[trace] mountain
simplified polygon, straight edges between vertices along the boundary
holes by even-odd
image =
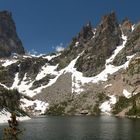
[[[11,55],[12,53],[23,54],[25,53],[22,43],[17,34],[16,31],[15,23],[14,23],[11,12],[7,11],[3,11],[1,12],[0,13],[0,57],[7,57]]]
[[[110,14],[103,16],[99,25],[94,29],[89,21],[72,40],[68,47],[62,51],[48,55],[35,56],[29,55],[14,55],[8,58],[1,58],[0,61],[1,64],[0,69],[0,84],[4,89],[11,90],[17,89],[20,95],[20,103],[19,108],[30,115],[50,114],[53,115],[88,115],[111,114],[118,116],[140,116],[140,48],[140,23],[133,24],[130,20],[126,18],[120,24],[118,21],[115,12],[110,13]],[[4,105],[1,109],[6,108]]]

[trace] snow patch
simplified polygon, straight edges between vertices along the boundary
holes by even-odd
[[[105,87],[105,89],[113,85],[111,84],[107,84],[109,85],[105,85],[104,89]]]
[[[137,92],[134,92],[133,94],[125,89],[123,89],[123,94],[127,99],[128,97],[128,99],[132,97],[132,96],[137,94]]]
[[[61,55],[61,53],[58,53],[54,55],[50,55],[44,56],[41,58],[48,59],[48,61],[52,60],[52,59]]]
[[[25,109],[32,106],[34,106],[34,112],[39,111],[40,111],[39,114],[39,115],[44,114],[49,105],[48,103],[38,100],[31,101],[24,98],[23,98],[19,101],[21,101],[21,108],[23,108],[23,110],[27,110]]]
[[[10,88],[5,85],[1,83],[0,84],[3,88],[4,86],[4,88],[10,90],[8,89]]]
[[[76,42],[75,45],[75,47],[78,47],[80,43],[78,42]]]
[[[19,92],[31,97],[32,97],[37,94],[33,91],[35,90],[30,90],[30,89],[32,86],[34,81],[30,81],[32,80],[28,81],[27,78],[27,74],[25,74],[22,81],[21,82],[20,84],[19,73],[16,73],[15,75],[14,82],[11,88],[9,89],[18,89]]]
[[[119,52],[124,48],[127,41],[127,36],[124,36],[122,33],[122,37],[123,41],[122,45],[118,46],[115,50],[113,55],[108,59],[106,61],[106,65],[107,65],[112,62],[113,62],[114,59]]]
[[[23,55],[23,58],[32,58],[32,56],[30,55]]]
[[[48,84],[44,86],[43,85],[39,87],[32,90],[31,91],[31,87],[32,87],[34,82],[36,81],[34,79],[33,81],[27,78],[27,74],[25,74],[23,79],[20,83],[19,74],[20,73],[16,73],[15,75],[14,82],[11,88],[9,89],[18,89],[19,92],[30,97],[32,97],[41,92],[42,90],[43,89],[49,86],[54,83],[56,83],[54,82],[58,79],[53,78],[55,79],[50,80],[49,84]],[[55,77],[58,78],[58,77],[59,76]]]
[[[112,105],[116,104],[117,100],[116,102],[116,98],[115,95],[110,95],[109,97],[111,98],[107,101],[106,101],[100,105],[102,106],[98,107],[101,109],[101,113],[102,112],[109,115],[111,114],[112,106]]]
[[[92,30],[93,34],[93,37],[90,39],[94,39],[95,37],[95,36],[97,29],[96,28]]]
[[[123,95],[127,98],[131,98],[132,94],[132,93],[129,92],[125,89],[123,89]]]
[[[9,118],[10,120],[11,113],[7,111],[4,109],[0,111],[0,123],[8,123]],[[17,117],[18,122],[19,121],[23,121],[31,119],[30,117],[26,116],[20,116],[22,117]]]
[[[17,88],[15,87],[19,87],[18,86],[19,81],[20,81],[18,77],[19,77],[19,73],[16,73],[15,76],[13,84],[11,88],[12,89]]]
[[[16,90],[17,88],[19,92],[31,97],[32,97],[38,93],[40,93],[43,88],[44,87],[40,87],[33,90],[30,90],[30,89],[32,86],[34,81],[27,81],[27,72],[24,76],[23,79],[19,85],[19,81],[20,82],[19,78],[19,74],[18,72],[15,76],[14,82],[11,88],[12,89],[16,88]],[[40,111],[40,115],[41,114],[45,113],[45,111],[49,104],[48,103],[37,100],[34,101],[25,99],[21,99],[22,104],[21,105],[22,108],[25,109],[27,107],[35,105],[34,111],[37,110],[35,111]]]
[[[56,69],[58,65],[54,66],[52,66],[47,64],[45,65],[41,68],[40,73],[36,76],[36,80],[40,80],[46,76],[48,75],[46,74],[57,75],[58,73],[58,72],[54,70]]]
[[[1,60],[1,62],[5,62],[1,65],[4,67],[6,67],[17,62],[19,60],[13,59],[11,60]]]
[[[135,24],[133,25],[132,26],[132,32],[133,32],[135,28]]]

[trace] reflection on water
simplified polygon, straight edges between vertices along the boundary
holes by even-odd
[[[65,117],[58,117],[48,116],[50,117],[42,118],[37,118],[24,122],[21,123],[21,127],[26,129],[22,138],[22,140],[140,140],[140,119],[134,119],[118,118],[106,116],[97,117],[87,116],[88,117],[83,116]],[[3,125],[0,125],[0,129],[2,129]],[[1,133],[0,131],[0,135],[1,137]]]

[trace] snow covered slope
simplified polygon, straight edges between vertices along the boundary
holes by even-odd
[[[54,105],[62,113],[77,113],[89,111],[88,114],[92,114],[94,110],[109,114],[111,113],[113,108],[118,101],[120,96],[130,99],[133,97],[131,95],[134,88],[138,88],[135,93],[138,93],[139,87],[139,60],[135,59],[139,57],[139,43],[140,35],[139,37],[140,28],[138,23],[134,27],[129,20],[125,21],[120,25],[117,20],[115,13],[112,13],[103,17],[100,24],[95,28],[92,27],[91,23],[85,25],[77,35],[72,40],[68,46],[63,51],[47,55],[41,55],[37,56],[29,54],[23,55],[16,55],[12,57],[0,60],[0,86],[1,86],[7,89],[17,89],[24,96],[20,101],[23,109],[33,115],[38,115],[46,113],[46,110],[53,109]],[[25,95],[29,98],[24,98]]]
[[[122,34],[122,37],[123,43],[115,49],[113,54],[106,61],[105,65],[105,69],[97,75],[93,77],[84,77],[82,72],[77,71],[75,67],[76,62],[79,57],[83,55],[84,52],[81,53],[74,59],[64,68],[58,71],[57,69],[58,65],[59,64],[53,65],[49,64],[48,62],[44,64],[36,75],[34,79],[31,79],[27,73],[25,73],[21,81],[20,77],[20,73],[19,72],[15,73],[14,81],[11,87],[7,87],[6,85],[2,84],[1,83],[2,86],[11,89],[17,88],[19,92],[28,96],[33,97],[36,95],[41,93],[43,89],[45,89],[52,86],[57,80],[60,76],[66,73],[71,73],[72,82],[71,93],[74,93],[79,94],[84,91],[83,85],[88,84],[88,83],[99,84],[100,82],[104,82],[108,80],[108,76],[112,74],[113,74],[121,69],[125,69],[127,68],[130,61],[135,55],[135,54],[131,56],[127,56],[127,60],[124,64],[120,66],[116,66],[112,65],[112,63],[116,55],[124,48],[127,41],[127,37]],[[21,105],[21,106],[24,110],[29,111],[28,108],[32,107],[37,111],[31,112],[35,115],[43,114],[48,107],[49,104],[47,102],[43,102],[38,100],[33,101],[25,99],[21,99],[22,104]],[[49,82],[33,89],[32,89],[34,82],[41,80],[49,74],[54,75],[54,78],[50,79],[49,78]],[[13,60],[1,60],[2,66],[7,67],[14,64],[18,62],[18,59],[13,58]],[[109,112],[110,108],[111,108],[110,105],[111,101],[106,101],[106,102],[102,104],[100,108],[104,112]],[[43,56],[43,59],[48,59],[50,62],[53,58],[57,58],[60,54],[59,55],[49,56]],[[36,56],[31,56],[29,57],[23,56],[23,59],[30,58],[34,57]],[[108,109],[104,109],[106,105]],[[20,67],[20,64],[18,64],[18,67]],[[38,57],[37,55],[38,59],[40,56]]]

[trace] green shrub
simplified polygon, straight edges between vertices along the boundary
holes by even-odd
[[[57,116],[66,114],[65,113],[65,109],[67,105],[67,102],[65,101],[63,102],[59,103],[61,104],[56,104],[52,106],[50,106],[50,108],[46,111],[46,115],[52,115]]]
[[[123,110],[123,109],[128,107],[130,103],[130,100],[123,96],[120,96],[118,101],[115,105],[113,109],[113,114],[117,114]]]
[[[100,104],[96,103],[92,111],[91,112],[92,115],[100,115],[101,111],[99,107],[99,105]]]
[[[140,116],[140,108],[133,108],[133,107],[130,109],[129,110],[126,114],[126,115],[131,116]]]
[[[100,103],[106,100],[109,100],[109,97],[105,94],[102,92],[100,93],[98,93],[97,96],[98,100]]]

